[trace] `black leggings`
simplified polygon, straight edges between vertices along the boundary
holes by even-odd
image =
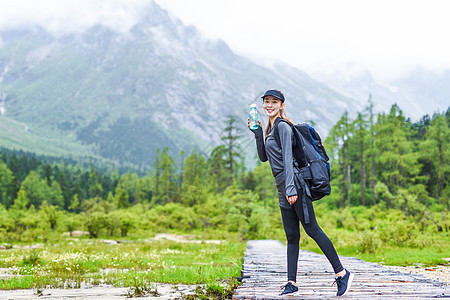
[[[305,224],[303,216],[303,211],[301,205],[301,199],[299,198],[293,206],[294,209],[287,209],[281,208],[282,219],[287,240],[287,259],[288,281],[292,281],[296,282],[297,269],[297,265],[299,254],[299,246],[300,234],[299,221],[300,221],[307,234],[316,242],[331,264],[336,274],[344,269],[340,261],[333,244],[317,223],[311,199],[306,199],[310,219],[310,223]]]

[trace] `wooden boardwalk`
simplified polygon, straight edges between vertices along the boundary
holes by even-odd
[[[297,282],[300,292],[298,296],[279,296],[281,286],[285,284],[287,279],[286,264],[286,246],[279,241],[271,240],[262,240],[258,241],[249,241],[244,260],[242,285],[235,290],[233,299],[318,299],[341,298],[336,296],[337,286],[332,284],[334,280],[334,274],[328,261],[324,255],[306,251],[300,252]],[[450,298],[450,286],[428,279],[420,275],[414,275],[396,272],[378,264],[366,262],[355,258],[347,257],[340,257],[343,266],[355,274],[355,278],[349,292],[342,298],[353,299],[425,299]]]

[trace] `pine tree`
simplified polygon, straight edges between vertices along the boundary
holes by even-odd
[[[226,167],[228,171],[227,177],[228,181],[227,186],[232,186],[233,182],[237,177],[242,166],[239,163],[242,158],[242,150],[238,142],[241,137],[238,135],[239,131],[238,127],[236,125],[236,119],[234,116],[230,116],[226,121],[226,126],[224,130],[225,134],[222,139],[225,143],[225,147],[226,151],[224,152],[225,158]]]
[[[211,153],[208,164],[209,164],[209,172],[211,176],[212,182],[212,186],[214,186],[218,194],[220,194],[226,186],[227,182],[223,182],[227,179],[225,173],[226,163],[225,154],[227,150],[225,145],[221,145],[214,148]]]
[[[179,165],[180,165],[178,169],[179,171],[177,182],[178,189],[178,193],[181,195],[182,194],[182,190],[184,177],[184,167],[186,156],[186,152],[183,150],[181,150],[179,154],[180,161]]]
[[[41,210],[44,215],[47,222],[49,223],[50,227],[51,230],[55,230],[59,217],[59,212],[57,211],[57,207],[52,205],[49,205],[47,201],[43,201],[43,202],[41,206]]]
[[[14,177],[12,172],[7,166],[1,159],[1,155],[0,157],[0,204],[2,204],[5,208],[9,208],[13,203],[14,195]]]
[[[361,199],[361,204],[365,207],[365,198],[366,176],[366,165],[365,161],[366,151],[367,124],[364,113],[358,112],[356,120],[353,122],[353,126],[355,129],[355,134],[354,138],[356,143],[359,145],[359,169],[360,177]]]
[[[255,182],[255,188],[251,189],[247,188],[247,189],[255,191],[260,197],[264,204],[264,208],[268,206],[273,207],[277,206],[278,193],[277,192],[276,187],[271,170],[270,165],[267,163],[258,165],[252,172],[249,173]]]
[[[370,162],[370,187],[372,195],[373,205],[377,205],[376,191],[375,193],[376,180],[377,176],[376,175],[376,166],[375,157],[376,153],[375,142],[375,129],[374,131],[375,121],[374,104],[372,100],[371,93],[369,96],[369,103],[367,109],[369,116],[369,149],[368,153]]]
[[[26,196],[29,201],[27,206],[32,205],[37,208],[41,205],[43,201],[47,199],[49,188],[45,179],[41,180],[37,172],[31,171],[25,179],[22,184],[20,189],[25,191]]]
[[[78,194],[74,194],[73,198],[71,199],[70,206],[69,205],[68,209],[75,212],[79,212],[80,200],[79,202]]]
[[[88,194],[90,198],[99,197],[101,197],[103,190],[101,183],[100,185],[99,175],[96,170],[92,167],[90,172],[89,174],[89,178],[87,184],[88,190]]]
[[[27,196],[26,193],[26,191],[21,187],[18,193],[17,197],[14,201],[14,203],[11,208],[14,210],[18,211],[22,211],[26,210],[30,203],[30,201]]]
[[[50,205],[56,206],[62,208],[64,207],[64,200],[60,186],[58,182],[52,177],[51,176],[50,181],[51,181],[49,191],[49,195],[48,200]]]
[[[139,179],[136,189],[137,189],[137,197],[138,203],[142,204],[146,202],[148,203],[151,201],[152,195],[152,180],[150,175],[147,175]]]
[[[127,202],[130,202],[127,206],[139,203],[139,193],[138,186],[139,178],[137,174],[129,172],[122,175],[116,187],[116,191],[119,184],[126,191],[127,197]]]
[[[338,162],[333,164],[333,172],[336,172],[337,176],[336,180],[338,181],[340,196],[340,200],[339,207],[345,206],[345,201],[350,206],[351,175],[349,137],[351,131],[351,125],[348,118],[348,112],[344,112],[340,119],[331,130],[329,135],[326,140],[327,147],[330,151],[331,156],[335,158]]]
[[[130,205],[129,200],[129,196],[128,191],[124,188],[122,183],[119,183],[116,188],[115,194],[114,201],[118,209],[119,208],[128,208]]]
[[[429,178],[428,183],[428,189],[431,195],[436,198],[442,198],[442,204],[448,208],[449,208],[449,202],[447,197],[444,197],[444,192],[448,185],[448,180],[450,173],[450,165],[449,163],[450,151],[448,146],[450,141],[449,120],[442,114],[436,114],[431,121],[431,123],[424,135],[424,141],[419,146],[421,158],[421,161],[423,165],[421,174]]]
[[[176,180],[176,176],[175,161],[168,153],[169,150],[168,147],[164,147],[162,151],[156,151],[159,155],[155,161],[155,168],[153,178],[154,185],[153,190],[154,191],[152,199],[152,204],[162,204],[170,202],[176,198],[177,191]]]
[[[190,206],[201,203],[206,201],[206,177],[207,163],[204,157],[194,149],[190,155],[186,159],[183,165],[182,175],[184,179],[182,187],[181,200],[183,204]]]
[[[398,106],[394,103],[388,115],[380,114],[376,125],[376,136],[375,145],[380,154],[376,158],[377,165],[379,166],[380,172],[379,174],[381,179],[388,188],[391,193],[396,193],[401,188],[407,188],[411,184],[415,184],[420,171],[420,165],[418,162],[418,154],[414,150],[414,143],[410,142],[411,130],[410,121],[406,119]],[[393,204],[386,202],[386,207],[390,208]]]

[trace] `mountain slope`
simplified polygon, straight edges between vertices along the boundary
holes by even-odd
[[[343,66],[333,74],[315,74],[314,78],[324,83],[341,94],[354,99],[363,104],[371,97],[377,111],[389,111],[390,107],[396,102],[406,115],[414,120],[417,120],[426,114],[431,114],[436,111],[443,111],[447,109],[450,102],[450,70],[429,70],[422,68],[417,68],[413,71],[396,80],[389,82],[381,83],[374,79],[369,71],[363,67],[350,63]]]
[[[442,112],[449,108],[450,102],[450,69],[430,70],[418,67],[406,76],[397,80],[393,83],[398,94],[402,94],[404,99],[408,99],[409,103],[416,104],[419,108],[421,115],[427,114],[431,114],[438,111]],[[434,108],[431,113],[430,108]]]
[[[33,135],[36,142],[40,139],[53,146],[41,147],[18,135],[13,146],[30,150],[62,152],[72,155],[100,156],[106,159],[141,166],[150,166],[157,149],[168,145],[173,155],[184,149],[187,153],[195,146],[202,148],[219,143],[224,121],[228,115],[237,115],[241,129],[246,130],[247,106],[266,89],[277,88],[286,91],[288,115],[297,122],[308,120],[320,121],[319,130],[326,131],[337,119],[342,111],[358,109],[358,103],[349,97],[344,96],[311,78],[304,72],[280,63],[268,68],[237,55],[222,41],[205,40],[194,27],[187,27],[153,2],[148,5],[139,22],[127,32],[118,32],[102,25],[96,25],[81,33],[73,33],[56,37],[40,27],[16,29],[0,32],[0,117],[26,124],[28,135]],[[12,146],[10,142],[6,143],[7,129],[0,136],[2,143]]]

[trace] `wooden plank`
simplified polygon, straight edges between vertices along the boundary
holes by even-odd
[[[235,289],[233,299],[255,299],[262,300],[285,299],[331,299],[336,298],[337,287],[331,285],[334,281],[334,273],[328,261],[324,255],[306,251],[300,251],[298,266],[297,284],[299,288],[299,296],[279,296],[280,289],[287,281],[286,260],[286,247],[278,240],[260,240],[258,241],[249,241],[245,255],[242,273],[243,277],[241,285]],[[340,256],[342,265],[356,275],[351,289],[345,297],[349,299],[423,299],[450,298],[450,287],[442,283],[428,279],[423,276],[397,272],[375,263],[366,262],[356,258]]]

